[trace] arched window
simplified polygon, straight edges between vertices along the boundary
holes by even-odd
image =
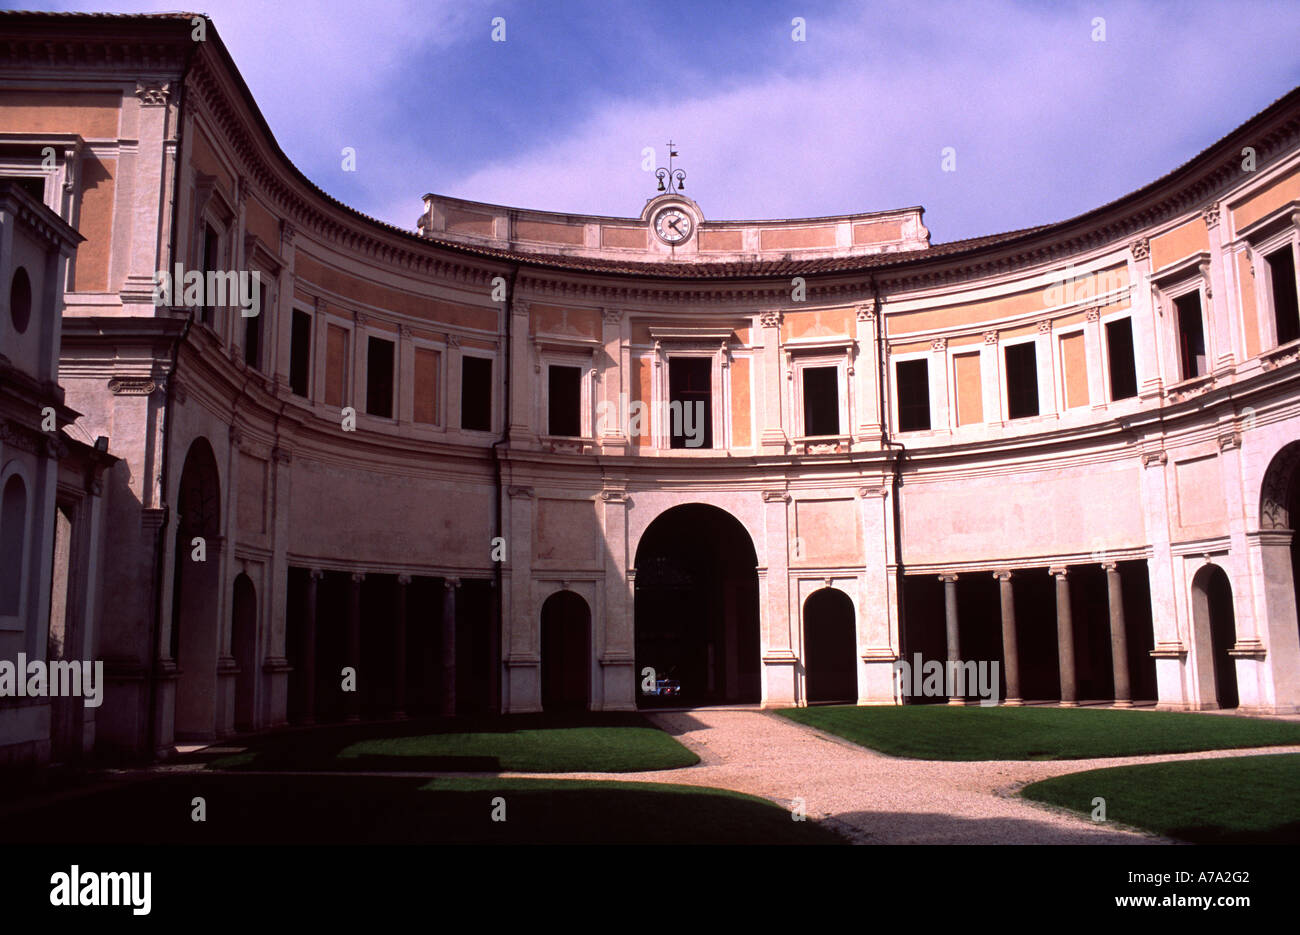
[[[19,614],[24,573],[24,546],[26,538],[25,524],[27,509],[27,494],[22,477],[14,473],[5,484],[0,502],[0,615],[15,616]]]

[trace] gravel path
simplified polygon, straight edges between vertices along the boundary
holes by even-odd
[[[589,773],[546,774],[546,778],[646,781],[726,788],[766,798],[786,807],[801,798],[808,818],[824,821],[856,843],[882,844],[979,843],[1062,844],[1176,844],[1156,835],[1122,829],[1035,804],[1014,795],[1023,784],[1054,776],[1101,767],[1180,760],[1300,751],[1300,747],[1277,747],[1063,761],[1003,761],[965,762],[900,759],[872,751],[766,711],[699,709],[650,715],[652,720],[699,756],[702,763],[690,768],[629,774]],[[537,778],[537,774],[502,773],[506,775]]]

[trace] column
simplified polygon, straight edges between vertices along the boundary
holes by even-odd
[[[392,718],[403,719],[407,716],[405,710],[406,698],[406,649],[407,603],[408,587],[412,580],[409,574],[398,574],[394,608],[393,658],[393,689]]]
[[[938,576],[944,585],[944,597],[947,647],[947,673],[950,705],[965,705],[964,697],[955,694],[958,668],[961,664],[956,587],[957,575],[946,574]]]
[[[356,683],[352,692],[345,692],[344,706],[345,722],[355,722],[360,720],[360,658],[361,584],[365,576],[362,572],[352,572],[350,581],[349,606],[346,646],[345,666],[351,666],[356,674]]]
[[[1114,706],[1121,708],[1132,707],[1128,660],[1126,626],[1122,598],[1121,579],[1117,564],[1112,561],[1102,563],[1107,576],[1111,639],[1111,648],[1114,679]]]
[[[324,575],[324,571],[318,568],[314,568],[309,571],[304,615],[300,640],[300,660],[303,704],[300,724],[307,725],[315,725],[316,640],[318,583]]]
[[[441,629],[442,666],[440,715],[444,717],[454,717],[456,713],[456,589],[460,584],[460,578],[449,577],[444,580]]]
[[[1010,570],[994,571],[994,577],[999,581],[1003,654],[1003,662],[1007,694],[1004,702],[1005,706],[1019,706],[1023,704],[1020,688],[1018,648],[1012,575]]]
[[[760,444],[767,453],[784,453],[787,439],[782,422],[782,392],[786,380],[780,357],[780,334],[782,315],[778,310],[760,313],[760,332],[762,344],[761,366],[759,370],[761,384],[760,409],[761,430]]]
[[[1056,594],[1058,641],[1058,662],[1061,697],[1060,702],[1061,707],[1077,707],[1077,697],[1075,675],[1074,638],[1067,568],[1058,566],[1048,569],[1056,580]]]

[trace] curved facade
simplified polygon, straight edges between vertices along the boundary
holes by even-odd
[[[109,685],[96,724],[102,746],[143,751],[295,721],[415,712],[525,711],[567,706],[616,711],[670,703],[901,703],[910,690],[896,663],[949,659],[1000,663],[998,696],[1008,701],[1151,702],[1178,709],[1300,710],[1300,650],[1292,527],[1300,452],[1300,316],[1296,304],[1300,225],[1300,92],[1293,92],[1163,179],[1082,217],[1038,228],[934,246],[917,208],[813,219],[722,222],[679,193],[657,195],[622,218],[551,214],[426,195],[416,231],[389,228],[326,197],[284,158],[211,24],[206,42],[190,42],[190,17],[56,17],[25,14],[0,17],[10,40],[0,56],[0,172],[46,178],[46,202],[83,236],[68,280],[58,380],[88,437],[107,436],[112,454],[93,627]],[[259,314],[241,314],[240,301],[182,287],[187,271],[225,272]],[[45,146],[57,150],[56,168],[31,169]],[[159,270],[179,285],[155,305]]]

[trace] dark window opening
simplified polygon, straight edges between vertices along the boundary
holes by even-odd
[[[896,377],[898,392],[898,409],[899,431],[929,430],[931,426],[928,371],[928,361],[921,359],[900,362],[896,363]]]
[[[482,431],[491,431],[492,377],[492,363],[491,359],[469,356],[462,356],[461,403],[461,426],[463,430]]]
[[[1177,314],[1181,371],[1181,377],[1185,380],[1200,376],[1206,373],[1206,353],[1199,291],[1194,291],[1174,299],[1174,303]]]
[[[573,366],[550,366],[548,376],[548,433],[553,436],[577,437],[581,435],[581,368]]]
[[[204,224],[203,247],[201,263],[205,284],[208,280],[207,272],[216,270],[219,259],[219,237],[217,231],[210,225]],[[206,302],[202,308],[201,319],[204,324],[212,325],[214,313],[213,306]],[[174,290],[180,288],[174,284]]]
[[[25,191],[40,203],[44,203],[45,185],[45,178],[37,176],[0,176],[0,180],[10,182]]]
[[[839,413],[839,394],[838,367],[812,367],[803,369],[804,433],[808,436],[827,436],[840,434]]]
[[[367,356],[367,385],[366,410],[368,414],[386,418],[392,418],[393,403],[394,342],[370,336],[368,341]]]
[[[291,335],[291,354],[289,380],[291,390],[296,396],[309,397],[310,356],[311,346],[311,330],[312,324],[311,315],[295,309],[292,314]]]
[[[1107,347],[1110,371],[1110,392],[1112,401],[1133,397],[1137,395],[1137,387],[1131,319],[1125,318],[1106,324]]]
[[[712,362],[709,358],[678,357],[669,359],[669,427],[671,448],[713,448],[712,411],[712,388],[711,384]]]
[[[1008,409],[1009,418],[1015,419],[1035,416],[1039,415],[1038,381],[1038,371],[1036,359],[1036,346],[1033,341],[1007,346],[1005,353],[1007,381]]]
[[[1292,249],[1289,245],[1265,257],[1270,273],[1277,341],[1279,346],[1300,338],[1300,302],[1298,302],[1294,258]]]

